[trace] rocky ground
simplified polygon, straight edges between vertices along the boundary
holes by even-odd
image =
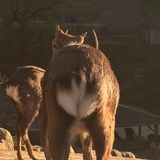
[[[17,159],[16,155],[16,151],[0,151],[0,160],[15,160]],[[82,160],[82,154],[80,153],[70,153],[69,160]],[[116,157],[112,157],[111,160],[143,160],[141,159],[132,158]],[[44,153],[40,151],[35,152],[36,156],[40,159],[38,160],[45,160]],[[31,160],[28,155],[26,151],[23,151],[24,159],[27,160]],[[95,156],[94,155],[94,160],[95,160]],[[145,160],[147,159],[142,159]]]

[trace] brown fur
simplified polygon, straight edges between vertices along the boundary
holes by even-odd
[[[41,86],[40,82],[42,77],[43,77],[45,71],[43,69],[33,66],[26,66],[22,67],[18,67],[16,71],[7,82],[6,92],[11,99],[14,105],[17,117],[16,127],[17,141],[17,155],[19,160],[22,160],[23,158],[21,150],[21,138],[22,138],[27,148],[29,156],[34,160],[38,159],[34,156],[31,143],[30,142],[28,134],[28,130],[32,122],[33,122],[37,115],[39,110],[41,100],[42,100]],[[15,93],[17,93],[12,90],[9,90],[10,87],[15,87],[18,86],[17,90],[16,88],[18,94],[16,96]],[[15,100],[15,96],[19,98]]]
[[[53,55],[52,59],[54,59],[59,52],[62,48],[61,46],[65,46],[67,44],[74,43],[78,44],[82,44],[84,41],[84,39],[87,34],[86,32],[79,36],[75,36],[68,34],[67,35],[68,29],[67,32],[63,32],[63,29],[62,31],[58,25],[57,27],[56,25],[55,30],[56,28],[55,37],[58,37],[52,41],[52,45]],[[46,151],[45,142],[45,138],[46,132],[45,132],[47,124],[46,119],[47,121],[47,116],[45,104],[43,100],[38,118],[40,131],[40,137],[41,143],[45,151],[45,153],[46,159],[50,159],[50,152],[49,154],[47,149]],[[84,152],[84,160],[88,160],[91,159],[87,157],[92,157],[91,154],[91,152],[87,152],[88,150],[90,151],[89,147],[91,146],[90,143],[90,138],[87,138],[85,135],[81,134],[81,138],[82,146],[86,146],[85,147]],[[42,83],[42,87],[46,84]],[[43,82],[45,81],[45,77],[44,76]],[[83,144],[83,140],[86,144],[84,145]],[[97,41],[96,43],[98,43]],[[45,112],[46,114],[44,114]],[[87,145],[88,143],[88,147]],[[59,44],[61,45],[58,45]]]
[[[92,146],[91,138],[94,144],[97,158],[97,160],[108,160],[110,156],[111,151],[114,139],[115,119],[116,110],[119,99],[119,86],[116,78],[111,68],[109,61],[101,51],[92,47],[88,45],[78,44],[74,42],[73,46],[71,41],[64,41],[65,44],[59,45],[58,41],[59,37],[62,38],[59,34],[58,28],[56,28],[56,32],[54,42],[59,50],[53,57],[46,71],[46,73],[43,79],[42,91],[43,91],[43,104],[41,108],[39,117],[40,121],[40,131],[43,136],[41,136],[46,157],[46,159],[59,160],[67,160],[69,155],[69,149],[71,141],[75,134],[80,133],[82,137],[82,144],[83,148],[84,160],[88,160],[92,159],[92,152],[91,154]],[[63,106],[63,99],[61,104],[59,98],[59,91],[65,91],[68,95],[71,91],[75,84],[79,88],[81,87],[81,83],[84,79],[86,80],[85,85],[86,92],[83,88],[82,93],[85,95],[84,100],[85,102],[86,98],[92,98],[91,102],[94,102],[96,108],[92,110],[88,109],[89,112],[84,113],[81,105],[80,104],[84,101],[77,101],[77,115],[72,114],[67,110],[66,106]],[[76,84],[72,83],[74,78]],[[88,133],[90,137],[86,136]],[[72,111],[73,108],[69,109]]]

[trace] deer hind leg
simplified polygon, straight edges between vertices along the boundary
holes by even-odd
[[[49,144],[47,136],[46,138],[47,132],[46,134],[47,126],[47,116],[46,107],[44,102],[43,100],[39,111],[39,113],[37,118],[38,122],[39,134],[41,144],[43,148],[45,156],[47,160],[51,160],[51,154],[49,148]]]
[[[88,133],[82,133],[81,135],[80,133],[80,138],[83,151],[83,160],[93,160],[92,155],[92,142],[91,138]]]
[[[28,153],[30,157],[31,158],[35,160],[37,160],[37,159],[33,153],[32,146],[29,139],[28,132],[28,128],[23,131],[22,132],[22,138],[26,146]]]
[[[19,122],[19,126],[23,142],[24,142],[27,149],[28,153],[31,159],[32,157],[33,160],[37,160],[37,158],[33,153],[32,147],[28,134],[28,130],[30,125],[28,125],[32,123],[25,123],[23,119],[20,124]]]
[[[18,122],[17,120],[17,125],[15,126],[17,126],[16,130],[17,142],[17,156],[19,160],[24,160],[23,155],[22,157],[21,144],[21,135],[20,131],[18,127]]]
[[[101,118],[92,118],[92,122],[91,120],[88,124],[88,129],[93,141],[94,145],[94,146],[96,153],[97,160],[109,160],[111,155],[111,153],[114,137],[114,123],[111,117],[110,119],[109,116],[108,117],[106,113],[106,117],[102,115]]]
[[[70,149],[72,133],[71,130],[72,126],[74,123],[74,118],[70,116],[66,113],[60,109],[62,111],[54,111],[52,112],[50,111],[51,114],[50,115],[48,114],[47,132],[47,136],[49,144],[49,148],[52,156],[52,160],[68,160]],[[53,115],[52,113],[54,113],[54,117]]]
[[[67,132],[66,130],[60,131],[59,132],[58,128],[54,128],[54,131],[53,131],[49,129],[48,139],[49,144],[49,148],[52,156],[52,160],[68,160],[70,149],[70,136],[69,138],[66,134]],[[65,133],[62,133],[63,132]],[[58,134],[60,135],[57,135]]]
[[[17,156],[19,160],[24,160],[21,149],[21,141],[22,143],[21,138],[22,138],[21,135],[21,121],[23,116],[22,115],[21,111],[18,110],[19,107],[17,107],[18,105],[11,97],[11,101],[13,102],[16,112],[17,117],[16,122],[16,130],[17,144]]]

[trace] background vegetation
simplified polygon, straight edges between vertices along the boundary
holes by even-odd
[[[4,72],[5,74],[10,75],[14,70],[17,66],[26,65],[30,64],[39,66],[45,69],[49,62],[51,55],[51,42],[54,37],[54,26],[60,23],[63,29],[69,28],[70,32],[73,34],[79,34],[97,27],[98,36],[106,37],[102,41],[107,41],[107,34],[115,31],[117,32],[121,30],[130,29],[145,30],[159,28],[160,24],[158,20],[160,15],[160,1],[156,0],[120,0],[98,0],[100,1],[92,0],[45,0],[0,0],[0,67],[0,71]]]

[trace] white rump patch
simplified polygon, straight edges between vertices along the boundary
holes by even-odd
[[[94,94],[94,93],[89,95],[85,95],[86,93],[86,82],[85,77],[81,82],[79,86],[78,86],[74,78],[73,77],[71,84],[71,89],[69,90],[63,90],[58,84],[57,88],[58,92],[57,93],[57,100],[60,106],[69,114],[75,117],[80,119],[89,115],[97,108],[96,98]]]
[[[15,86],[9,85],[11,86],[7,86],[6,89],[6,94],[18,103],[21,103],[20,100],[18,89],[19,85]]]

